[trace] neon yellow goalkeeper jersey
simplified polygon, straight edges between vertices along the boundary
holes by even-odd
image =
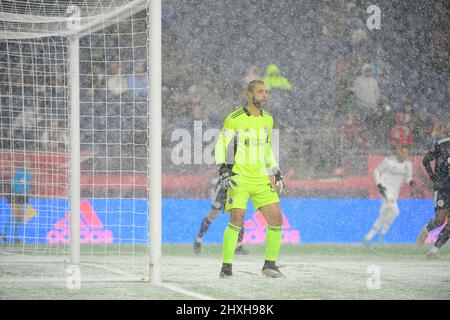
[[[277,163],[272,151],[271,144],[273,124],[273,117],[268,113],[262,110],[260,116],[252,116],[245,106],[231,113],[225,120],[223,129],[218,138],[215,148],[215,156],[216,164],[223,164],[221,163],[233,164],[232,171],[239,175],[251,183],[263,183],[267,181],[268,175],[271,170],[278,167]]]

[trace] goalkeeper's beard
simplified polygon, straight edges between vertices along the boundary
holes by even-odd
[[[259,109],[263,109],[261,108],[265,107],[265,103],[264,103],[261,101],[254,98],[256,97],[253,97],[252,100],[253,105]]]

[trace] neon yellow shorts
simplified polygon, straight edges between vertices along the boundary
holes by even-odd
[[[228,212],[232,209],[246,209],[249,198],[251,198],[255,209],[259,209],[264,206],[275,203],[279,203],[279,198],[277,193],[273,186],[268,177],[266,182],[258,183],[250,182],[244,178],[239,176],[235,176],[234,179],[238,185],[231,190],[227,190],[227,197],[226,204],[224,212]]]

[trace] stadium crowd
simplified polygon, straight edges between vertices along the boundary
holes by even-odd
[[[450,133],[450,115],[447,108],[450,97],[450,69],[449,8],[443,0],[430,6],[416,0],[394,5],[388,1],[378,1],[383,13],[380,30],[369,30],[366,26],[368,2],[362,1],[329,0],[296,2],[292,5],[271,6],[268,0],[244,2],[240,8],[231,1],[207,2],[196,0],[191,3],[163,0],[163,149],[165,158],[163,169],[166,173],[201,172],[205,166],[182,166],[173,164],[170,157],[173,146],[172,133],[179,128],[193,129],[193,121],[202,121],[203,128],[220,128],[224,116],[243,102],[243,87],[250,79],[263,79],[271,88],[269,112],[273,113],[282,138],[279,152],[282,167],[293,169],[298,176],[340,175],[343,162],[354,154],[384,153],[401,144],[411,145],[414,153],[422,154],[439,135]],[[147,88],[149,81],[147,71],[147,24],[145,15],[138,13],[130,20],[111,25],[103,31],[80,38],[80,89],[81,141],[83,150],[95,152],[97,156],[83,165],[86,170],[145,172],[147,133]],[[55,38],[38,41],[0,41],[1,147],[32,150],[47,149],[42,143],[50,130],[65,131],[68,125],[67,55],[64,40]],[[64,134],[55,134],[56,139],[65,140]]]

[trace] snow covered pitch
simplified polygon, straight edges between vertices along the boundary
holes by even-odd
[[[62,263],[49,263],[41,269],[47,274],[39,274],[39,264],[15,263],[0,263],[0,299],[194,299],[252,299],[275,300],[326,299],[450,299],[450,249],[446,245],[441,251],[441,259],[437,261],[428,261],[425,257],[428,247],[418,249],[412,244],[389,244],[381,248],[376,245],[373,251],[367,251],[359,244],[305,244],[283,246],[278,263],[285,277],[281,279],[266,279],[260,274],[264,253],[264,246],[246,246],[251,250],[251,254],[246,256],[236,256],[233,266],[234,275],[233,279],[218,279],[221,262],[221,245],[205,245],[201,256],[193,256],[191,245],[163,245],[162,271],[162,283],[158,285],[144,281],[127,281],[122,275],[132,273],[127,266],[127,257],[108,256],[107,259],[120,260],[122,264],[115,263],[113,268],[104,267],[105,256],[91,256],[81,266],[81,281],[79,289],[67,289],[67,266]],[[0,261],[6,254],[11,262],[11,256],[4,250],[0,255]],[[50,277],[58,273],[64,276],[58,278]],[[33,277],[24,277],[31,272]],[[17,262],[22,257],[17,254]]]

